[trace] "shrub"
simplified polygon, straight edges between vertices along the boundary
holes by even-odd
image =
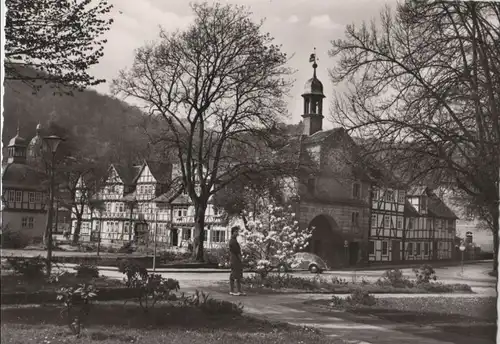
[[[133,253],[136,249],[133,244],[133,242],[126,242],[118,249],[118,253]]]
[[[84,263],[82,263],[77,266],[73,269],[76,271],[76,276],[80,278],[95,278],[99,277],[99,271],[97,266],[92,264]]]
[[[1,247],[5,249],[18,249],[25,248],[29,243],[29,239],[25,236],[20,233],[21,232],[9,230],[8,228],[4,228],[3,230],[2,228],[1,243]]]
[[[194,295],[189,297],[182,297],[182,301],[185,306],[199,307],[203,311],[210,314],[222,314],[241,315],[243,311],[243,305],[240,303],[236,304],[228,301],[213,299],[210,295],[203,292],[196,290]]]
[[[269,275],[264,278],[259,274],[255,274],[255,275],[243,278],[242,283],[245,284],[256,287],[262,287],[276,289],[281,289],[286,288],[290,289],[313,290],[317,289],[321,283],[320,279],[316,277],[315,279],[296,277],[289,274],[275,274]]]
[[[178,281],[170,278],[166,279],[157,274],[147,274],[143,275],[139,274],[131,280],[129,287],[140,290],[137,298],[140,305],[145,312],[154,307],[157,302],[162,301],[171,300],[172,292],[176,292],[180,289]]]
[[[179,261],[190,260],[191,258],[191,253],[187,252],[186,252],[185,252],[163,251],[159,256],[161,262],[168,262]]]
[[[398,269],[393,269],[391,270],[386,270],[383,275],[381,279],[377,280],[377,285],[382,286],[391,286],[397,288],[404,288],[408,287],[409,288],[413,287],[413,282],[408,279],[409,278],[404,277],[402,271]]]
[[[229,261],[230,255],[228,246],[224,248],[221,248],[213,249],[205,251],[204,256],[204,261],[211,264],[215,264],[220,267],[229,267]]]
[[[346,301],[349,305],[354,306],[358,305],[371,306],[375,305],[376,301],[374,296],[369,294],[367,291],[359,289],[355,289],[351,294],[351,295],[346,298]]]
[[[72,333],[79,337],[81,332],[81,325],[85,317],[89,316],[90,309],[92,304],[92,300],[96,297],[97,291],[93,285],[82,284],[75,287],[68,287],[59,289],[57,293],[58,294],[57,299],[64,303],[64,308],[61,314],[65,313],[68,323],[69,328],[71,329]]]
[[[341,307],[345,305],[345,301],[344,299],[337,296],[333,295],[331,299],[330,306],[333,307]]]
[[[339,278],[336,276],[331,279],[331,283],[334,285],[344,286],[348,285],[348,281],[345,279]]]
[[[28,258],[8,257],[7,261],[12,268],[16,274],[21,275],[27,279],[33,279],[42,278],[44,274],[44,269],[46,265],[46,259],[41,257],[42,256],[38,256],[34,258]]]
[[[419,284],[424,283],[428,283],[432,280],[436,282],[437,278],[435,274],[435,270],[430,265],[426,264],[424,264],[418,269],[414,268],[413,271],[415,273],[416,277],[416,283]]]
[[[119,261],[118,267],[118,271],[126,275],[125,283],[130,287],[134,282],[134,280],[147,278],[148,272],[145,266],[136,260],[130,259],[123,259]]]

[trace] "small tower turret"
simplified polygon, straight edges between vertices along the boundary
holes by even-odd
[[[306,82],[302,96],[304,100],[304,112],[302,116],[304,119],[304,130],[303,135],[310,136],[317,132],[322,130],[323,110],[323,98],[325,98],[323,91],[323,85],[316,75],[317,64],[316,61],[316,53],[314,52],[310,57],[310,62],[313,62],[313,77]]]

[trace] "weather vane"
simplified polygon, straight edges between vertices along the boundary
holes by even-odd
[[[312,62],[313,64],[313,66],[315,69],[314,65],[316,65],[316,62],[319,60],[316,55],[316,49],[314,46],[314,54],[313,52],[310,56],[309,62]]]

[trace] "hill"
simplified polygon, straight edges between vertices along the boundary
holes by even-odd
[[[4,150],[9,141],[16,133],[16,129],[19,123],[21,136],[29,141],[36,133],[36,126],[39,122],[45,130],[42,134],[50,134],[48,128],[54,124],[65,129],[66,134],[82,149],[118,162],[131,163],[148,155],[148,140],[143,129],[147,118],[141,111],[117,99],[89,90],[81,92],[75,92],[73,96],[63,95],[54,95],[52,89],[44,88],[34,95],[32,89],[20,82],[14,81],[6,81],[3,103],[4,109],[4,120],[2,141]]]

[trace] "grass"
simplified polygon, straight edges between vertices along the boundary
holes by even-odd
[[[92,309],[80,338],[71,335],[60,315],[60,308],[47,306],[2,307],[2,342],[14,344],[96,343],[106,344],[125,343],[141,343],[145,344],[160,343],[198,344],[233,343],[237,342],[252,343],[344,343],[325,337],[316,330],[300,328],[285,324],[279,324],[244,316],[231,314],[207,314],[197,307],[165,305],[145,313],[135,305],[112,303],[99,303]]]
[[[314,293],[324,293],[349,294],[356,290],[362,290],[373,294],[390,293],[418,294],[439,293],[452,293],[456,292],[463,293],[473,293],[469,285],[463,284],[444,284],[433,282],[434,283],[414,284],[410,287],[397,287],[387,284],[370,283],[364,280],[357,282],[353,282],[335,277],[329,279],[321,276],[316,276],[312,278],[302,277],[298,277],[287,274],[270,274],[263,281],[258,274],[243,278],[242,283],[246,291],[261,294],[286,293],[301,293],[305,292]],[[223,286],[226,287],[226,282]]]
[[[410,323],[416,325],[432,326],[442,332],[475,337],[496,338],[496,297],[472,297],[455,297],[439,298],[435,297],[399,298],[376,298],[376,303],[372,306],[359,305],[337,306],[331,307],[331,300],[322,300],[308,301],[307,303],[319,306],[323,308],[341,308],[358,315],[371,315],[389,321],[399,323]]]

